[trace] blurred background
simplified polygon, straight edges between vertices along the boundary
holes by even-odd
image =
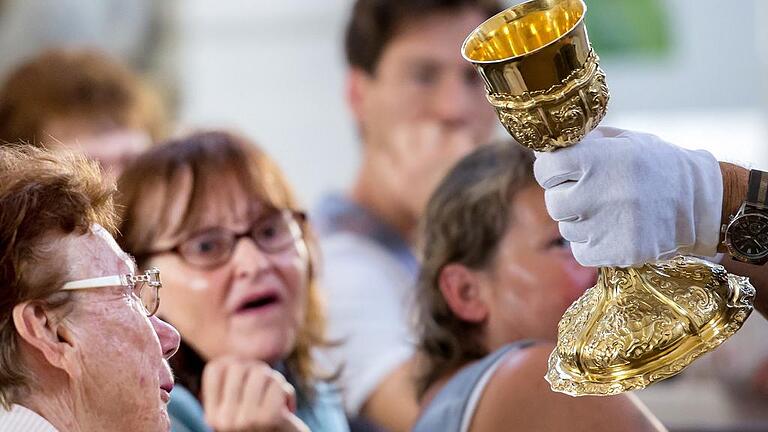
[[[258,141],[280,164],[308,207],[329,189],[341,189],[352,180],[358,158],[358,141],[344,98],[344,61],[342,53],[342,33],[352,0],[299,1],[233,0],[0,0],[0,79],[18,63],[48,47],[66,45],[102,48],[148,76],[169,104],[180,129],[207,127],[233,128]],[[767,82],[768,2],[761,0],[588,0],[587,26],[606,73],[612,97],[604,124],[652,132],[680,146],[709,149],[717,158],[768,170],[768,95]],[[687,386],[672,382],[653,387],[645,397],[653,411],[679,430],[698,430],[738,423],[740,419],[765,413],[766,401],[757,396],[744,403],[727,398],[730,388],[749,388],[749,378],[736,372],[760,367],[757,362],[768,355],[764,319],[753,318],[745,330],[694,370],[702,378]],[[734,371],[730,385],[717,389],[708,378],[713,370]],[[756,351],[746,356],[739,351],[749,346]]]
[[[51,45],[71,44],[101,47],[149,75],[171,104],[181,127],[233,127],[254,138],[277,158],[307,205],[311,204],[325,191],[347,185],[356,167],[358,142],[344,100],[344,62],[341,47],[342,31],[352,0],[325,0],[321,2],[246,0],[163,0],[0,0],[0,76],[19,61]],[[683,146],[709,149],[719,158],[768,169],[767,134],[766,54],[768,3],[758,0],[738,0],[726,3],[713,0],[588,0],[587,26],[606,73],[612,97],[604,124],[650,131]]]

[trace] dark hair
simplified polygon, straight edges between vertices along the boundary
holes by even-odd
[[[419,395],[423,395],[430,385],[445,374],[472,360],[480,358],[488,354],[479,337],[481,326],[463,320],[454,314],[442,295],[438,280],[443,268],[450,263],[459,263],[471,269],[483,269],[491,262],[510,222],[511,200],[517,192],[535,183],[533,172],[533,152],[511,142],[483,146],[460,161],[445,177],[430,198],[422,224],[422,264],[416,287],[417,327],[419,349],[424,354],[417,384]]]
[[[105,117],[117,125],[146,130],[154,141],[164,138],[167,127],[165,110],[159,96],[137,75],[120,63],[100,52],[85,49],[51,49],[15,68],[0,88],[0,143],[24,142],[35,145],[44,145],[48,137],[42,136],[46,122],[58,116],[81,115],[94,118]]]
[[[222,194],[222,185],[238,187],[248,195],[248,199],[263,202],[276,209],[299,209],[296,198],[275,162],[253,143],[242,137],[223,131],[207,131],[172,140],[141,155],[126,168],[119,180],[119,208],[123,216],[118,241],[125,251],[134,255],[140,266],[144,266],[148,254],[154,247],[154,240],[166,233],[180,234],[193,232],[200,227],[201,219],[210,208],[212,199]],[[310,355],[314,348],[327,345],[325,337],[325,319],[321,305],[316,276],[312,270],[318,253],[318,246],[309,226],[304,225],[304,237],[310,257],[309,282],[305,317],[297,336],[296,345],[285,361],[286,375],[296,378],[296,383],[303,394],[312,396],[310,382],[320,377]],[[170,361],[179,382],[199,397],[200,383],[205,362],[192,348],[182,342],[179,352]],[[191,193],[179,193],[185,182],[178,181],[186,174],[191,175]],[[174,203],[182,204],[185,213],[175,220],[173,214]]]
[[[503,9],[497,0],[357,0],[354,6],[346,28],[345,43],[346,58],[349,65],[363,70],[370,74],[374,73],[380,58],[386,46],[405,25],[426,16],[438,13],[455,13],[465,9],[478,9],[489,17]],[[461,47],[456,47],[457,55]]]
[[[12,320],[12,310],[19,303],[34,300],[44,300],[49,307],[61,306],[70,296],[64,296],[58,300],[51,299],[51,295],[57,292],[69,276],[67,263],[50,246],[51,240],[74,233],[85,234],[93,224],[99,224],[113,233],[116,222],[113,203],[114,185],[102,180],[98,166],[93,162],[68,152],[52,152],[26,145],[0,146],[0,404],[8,409],[18,395],[18,391],[29,385],[29,374],[20,358],[17,333]]]

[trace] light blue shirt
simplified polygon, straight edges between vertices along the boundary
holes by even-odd
[[[315,386],[316,395],[310,404],[307,400],[299,395],[297,399],[298,408],[296,414],[309,428],[313,432],[349,432],[348,425],[342,409],[341,402],[338,392],[328,383],[319,382]],[[186,389],[182,386],[177,384],[172,391],[168,407],[169,414],[171,418],[171,432],[212,432],[212,430],[205,422],[203,410],[198,400]]]

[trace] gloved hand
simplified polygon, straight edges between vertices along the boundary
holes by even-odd
[[[536,180],[546,190],[545,197],[548,212],[558,222],[561,235],[571,242],[574,257],[584,266],[633,266],[664,259],[680,254],[711,256],[716,253],[719,234],[723,190],[721,172],[717,160],[707,151],[690,151],[668,143],[653,135],[611,128],[598,128],[576,145],[550,153],[538,153],[534,168]]]

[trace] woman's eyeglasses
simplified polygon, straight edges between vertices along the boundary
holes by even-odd
[[[108,276],[66,282],[60,290],[77,290],[120,286],[130,288],[132,298],[138,300],[138,304],[142,306],[144,313],[149,317],[154,315],[158,311],[160,301],[159,294],[159,290],[162,286],[160,279],[160,274],[158,268],[153,268],[146,271],[141,275],[136,275],[132,274]]]
[[[221,265],[229,261],[240,239],[247,237],[251,239],[262,252],[269,254],[282,252],[291,247],[304,237],[302,226],[306,221],[306,216],[303,212],[287,210],[281,210],[269,214],[257,220],[247,229],[241,232],[237,232],[221,227],[212,228],[193,234],[175,246],[167,249],[152,252],[141,255],[148,256],[172,252],[178,254],[184,261],[194,266],[209,268]]]

